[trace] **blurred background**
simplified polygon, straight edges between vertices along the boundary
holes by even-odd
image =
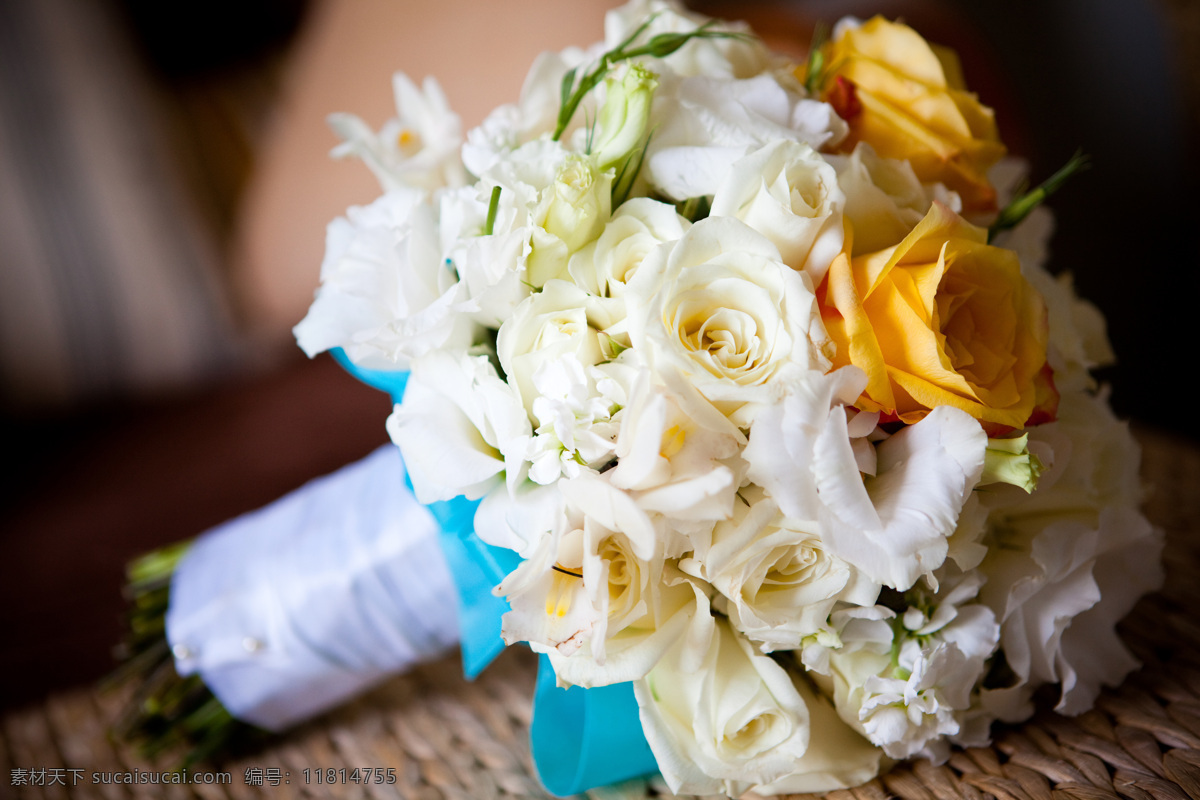
[[[0,662],[8,666],[0,701],[5,706],[32,701],[51,689],[96,678],[112,667],[110,648],[120,639],[122,565],[140,552],[192,536],[364,455],[386,440],[387,398],[344,375],[326,356],[308,362],[291,341],[290,328],[304,315],[317,283],[327,221],[380,191],[365,167],[327,158],[336,141],[323,122],[330,111],[352,111],[376,127],[393,114],[390,74],[436,75],[468,129],[497,104],[516,99],[526,69],[539,51],[597,41],[608,2],[345,0],[217,0],[184,6],[139,0],[0,0],[0,424],[7,477],[0,486]],[[1035,183],[1083,147],[1094,167],[1070,183],[1052,203],[1058,222],[1052,267],[1073,273],[1078,290],[1105,312],[1119,363],[1103,373],[1118,413],[1182,438],[1198,436],[1178,403],[1188,390],[1200,260],[1197,142],[1200,138],[1200,4],[1186,0],[1011,0],[1003,4],[945,0],[696,0],[691,6],[714,16],[748,19],[772,46],[802,58],[816,22],[879,13],[904,19],[931,40],[958,49],[969,86],[993,107],[1010,152],[1028,158]]]

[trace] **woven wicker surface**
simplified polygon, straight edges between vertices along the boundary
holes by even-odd
[[[534,669],[530,654],[513,648],[474,683],[463,682],[457,660],[450,657],[392,681],[353,704],[293,732],[246,759],[207,768],[229,773],[228,784],[179,786],[103,783],[106,774],[163,769],[140,758],[132,748],[111,743],[105,732],[123,697],[84,690],[56,694],[43,704],[7,715],[0,723],[0,797],[35,798],[260,798],[503,798],[548,797],[533,776],[527,740]],[[1142,601],[1121,627],[1125,640],[1145,666],[1118,689],[1104,692],[1094,710],[1075,719],[1045,712],[1022,726],[996,729],[994,747],[957,752],[946,765],[905,764],[862,788],[830,795],[831,800],[990,798],[998,800],[1200,798],[1200,623],[1194,613],[1200,600],[1200,449],[1143,430],[1138,434],[1145,447],[1143,474],[1151,490],[1146,513],[1167,531],[1167,582],[1163,592]],[[355,768],[394,769],[395,783],[353,783],[349,779]],[[645,796],[665,789],[639,782],[617,791],[592,792],[592,799]],[[22,777],[44,785],[61,779],[63,785],[13,786],[13,779]]]

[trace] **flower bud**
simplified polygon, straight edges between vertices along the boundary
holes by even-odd
[[[529,283],[539,288],[548,280],[568,277],[567,268],[569,256],[598,237],[611,216],[611,189],[613,176],[611,171],[598,169],[593,158],[571,155],[560,166],[554,183],[546,190],[548,197],[544,219],[540,227],[533,231],[532,248],[527,264]]]
[[[634,62],[621,71],[619,77],[611,76],[606,79],[607,96],[599,114],[599,138],[592,148],[599,168],[604,169],[621,163],[638,147],[644,136],[649,116],[653,94],[658,85],[656,74]]]
[[[1028,450],[1028,433],[1019,437],[1004,439],[990,438],[986,449],[983,473],[978,485],[980,486],[997,483],[1007,483],[1018,487],[1031,494],[1045,466],[1037,456]]]

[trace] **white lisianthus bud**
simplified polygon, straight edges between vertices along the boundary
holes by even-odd
[[[635,149],[643,139],[648,123],[653,95],[658,83],[656,74],[637,63],[633,63],[606,79],[607,94],[598,119],[599,135],[598,140],[593,146],[593,156],[601,169],[615,166],[625,160]]]
[[[571,154],[560,167],[554,183],[550,188],[546,214],[540,230],[533,230],[532,248],[527,265],[529,282],[538,288],[553,278],[568,278],[567,263],[570,255],[598,237],[611,215],[611,189],[613,176],[610,171],[599,169],[593,159]]]
[[[983,472],[978,485],[981,486],[998,483],[1007,483],[1022,489],[1027,493],[1032,493],[1038,482],[1038,479],[1046,467],[1036,454],[1030,452],[1028,445],[1028,433],[1019,437],[1006,439],[989,438],[984,460]]]

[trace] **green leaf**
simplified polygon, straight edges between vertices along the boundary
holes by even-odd
[[[631,153],[623,164],[619,173],[614,180],[612,192],[611,208],[615,210],[627,200],[645,159],[645,155],[654,132],[650,131],[647,135],[641,148]]]
[[[574,84],[575,77],[578,67],[574,67],[564,74],[561,86],[561,94],[560,107],[564,106],[568,103]]]
[[[818,22],[814,30],[807,60],[804,86],[808,94],[814,97],[819,94],[824,82],[824,70],[825,62],[823,48],[829,39],[830,31],[828,25],[823,22]]]
[[[494,225],[498,210],[498,206],[501,190],[501,186],[495,186],[492,190],[489,203],[486,221],[483,235],[489,236],[493,234]]]
[[[562,104],[554,132],[551,138],[554,142],[560,139],[583,98],[595,88],[615,63],[643,56],[665,57],[675,52],[692,39],[728,39],[753,40],[749,33],[708,30],[716,21],[711,21],[689,33],[665,33],[654,36],[646,44],[630,49],[631,45],[646,29],[657,15],[652,15],[619,45],[601,56],[595,68],[578,81],[577,86],[573,81],[575,70],[568,73],[572,78],[572,89],[568,95],[566,76],[562,96]]]

